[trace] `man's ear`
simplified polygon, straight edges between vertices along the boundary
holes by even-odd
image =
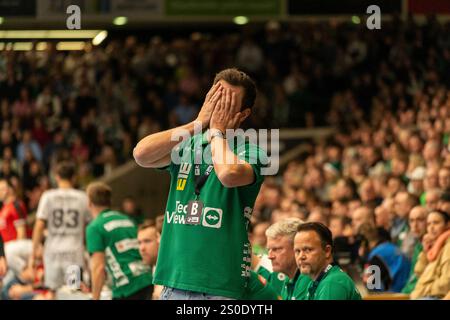
[[[332,247],[329,245],[328,244],[325,248],[326,258],[328,259],[332,257]]]
[[[251,114],[251,110],[250,108],[246,108],[242,111],[241,112],[241,117],[240,121],[241,123],[245,121],[250,115]]]

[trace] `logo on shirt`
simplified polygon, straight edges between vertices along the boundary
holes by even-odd
[[[179,172],[177,178],[177,185],[176,190],[179,191],[184,191],[187,179],[192,166],[192,164],[186,163],[181,163],[179,170]]]
[[[202,219],[201,225],[205,227],[212,228],[220,228],[222,223],[223,210],[219,208],[205,207],[200,214]],[[188,205],[183,205],[180,201],[176,201],[175,206],[175,211],[172,212],[166,211],[166,222],[170,224],[186,224],[186,220]]]
[[[286,277],[283,273],[278,273],[277,277],[279,281],[285,281]]]
[[[221,227],[222,217],[223,212],[222,209],[215,208],[205,207],[203,214],[203,220],[202,225],[206,227],[215,228],[219,228]]]
[[[123,239],[123,240],[116,242],[115,245],[116,249],[118,253],[122,253],[129,250],[134,249],[139,249],[139,244],[137,239]]]

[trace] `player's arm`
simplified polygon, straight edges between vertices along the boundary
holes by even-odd
[[[43,236],[46,225],[46,221],[38,218],[35,223],[32,236],[32,250],[31,261],[30,263],[32,267],[35,267],[35,260],[39,245],[42,243]]]
[[[251,165],[245,161],[238,158],[230,148],[226,139],[219,137],[214,137],[211,141],[212,158],[216,174],[222,185],[228,188],[243,186],[253,183],[255,178],[253,169]]]
[[[234,152],[230,148],[226,139],[218,136],[213,136],[211,142],[212,159],[215,172],[218,178],[225,187],[230,188],[248,185],[254,182],[255,177],[253,169],[251,165],[245,161],[238,158]],[[236,95],[229,90],[226,90],[217,106],[211,119],[211,132],[218,130],[225,134],[227,128],[237,128],[241,113],[236,111],[237,107],[236,100]]]
[[[193,135],[195,123],[201,123],[203,129],[208,125],[215,106],[221,95],[221,89],[220,84],[215,84],[210,90],[207,95],[201,110],[196,120],[184,125],[164,131],[152,134],[139,141],[133,151],[133,156],[137,164],[143,167],[156,168],[165,166],[170,164],[172,150],[180,141],[178,138],[185,134]],[[178,139],[172,140],[175,136]]]
[[[105,257],[104,252],[94,252],[91,257],[91,264],[92,286],[92,300],[99,300],[102,289],[105,282],[106,275],[105,272]]]

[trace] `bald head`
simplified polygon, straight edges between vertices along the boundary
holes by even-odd
[[[418,198],[413,195],[408,193],[409,192],[398,192],[396,196],[395,197],[395,203],[394,210],[395,208],[395,213],[398,217],[406,220],[410,212],[413,207],[419,204],[419,202]]]

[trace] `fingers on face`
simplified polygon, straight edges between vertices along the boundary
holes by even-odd
[[[211,99],[211,102],[215,104],[221,98],[222,94],[222,89],[220,86],[215,92]]]
[[[221,84],[218,82],[214,85],[213,85],[207,94],[207,98],[209,98],[214,97],[214,96],[219,89],[221,88]]]
[[[231,92],[228,88],[226,91],[225,98],[225,104],[227,111],[227,112],[231,112]]]
[[[226,95],[227,89],[225,89],[224,88],[223,93],[221,97],[220,104],[221,110],[224,110],[226,107]]]
[[[239,112],[234,116],[233,121],[233,126],[236,126],[239,122],[241,116],[241,112]]]
[[[238,112],[237,108],[236,99],[236,93],[234,92],[232,92],[231,97],[231,102],[232,110],[234,110],[234,112]]]
[[[222,86],[218,81],[216,84],[211,87],[206,95],[206,100],[212,101],[214,98],[216,96],[217,92],[221,90]]]

